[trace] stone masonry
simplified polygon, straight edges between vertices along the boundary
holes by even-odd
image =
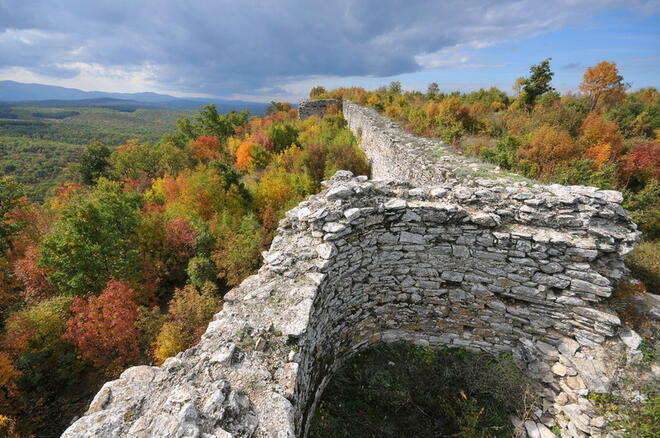
[[[603,418],[598,416],[587,396],[590,392],[607,393],[616,385],[625,362],[639,359],[639,336],[623,326],[604,301],[627,273],[621,257],[635,245],[639,234],[622,205],[619,192],[577,186],[541,185],[452,153],[443,143],[411,136],[374,111],[344,101],[343,114],[371,162],[374,180],[340,171],[326,184],[327,189],[303,202],[287,213],[258,274],[250,277],[226,295],[223,310],[215,316],[198,345],[167,360],[161,367],[141,366],[127,369],[118,380],[106,383],[93,400],[86,414],[64,432],[65,438],[102,437],[304,437],[325,386],[346,359],[362,349],[379,342],[405,341],[421,345],[463,348],[495,354],[508,352],[537,383],[537,402],[520,428],[530,437],[552,438],[549,427],[559,427],[563,437],[602,437]]]
[[[314,116],[322,117],[325,113],[326,109],[332,105],[341,105],[342,101],[334,99],[322,99],[318,100],[304,100],[300,102],[298,106],[298,110],[299,118],[303,120],[309,117]]]

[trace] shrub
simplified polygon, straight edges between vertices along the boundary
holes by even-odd
[[[573,140],[568,132],[553,126],[548,125],[544,125],[533,132],[518,151],[519,157],[530,161],[538,165],[540,176],[548,176],[555,168],[577,156],[579,152]]]
[[[628,267],[630,268],[634,276],[640,280],[645,284],[648,291],[655,294],[660,294],[660,257],[657,256],[660,254],[660,241],[648,241],[640,243],[635,250],[629,253],[626,258]]]
[[[278,153],[290,147],[296,140],[298,132],[294,127],[286,123],[275,123],[268,128],[267,134],[271,141],[272,147],[271,153],[272,152]]]
[[[646,185],[643,189],[636,193],[628,192],[624,193],[625,196],[623,206],[629,210],[632,218],[637,223],[647,239],[652,240],[660,238],[660,182],[653,180]]]
[[[482,150],[481,156],[484,160],[488,161],[508,170],[512,170],[516,167],[518,160],[518,150],[522,143],[518,138],[510,135],[506,135],[499,140],[494,148]]]

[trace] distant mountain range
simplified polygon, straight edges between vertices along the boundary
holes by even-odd
[[[207,98],[179,98],[172,96],[150,92],[138,93],[113,93],[94,91],[85,91],[77,89],[39,84],[31,84],[12,81],[0,81],[0,107],[30,105],[52,107],[101,107],[115,109],[122,111],[133,111],[140,108],[149,109],[196,109],[208,104],[215,104],[219,112],[228,112],[232,110],[247,110],[255,114],[263,114],[268,105],[267,103]]]

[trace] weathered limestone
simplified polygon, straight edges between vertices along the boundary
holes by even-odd
[[[340,105],[341,107],[342,102],[341,100],[331,99],[322,99],[320,100],[304,100],[299,103],[298,108],[299,119],[302,120],[315,115],[316,116],[321,117],[325,114],[326,109],[332,105]]]
[[[224,308],[211,322],[200,344],[166,361],[162,367],[136,367],[125,371],[119,379],[106,384],[94,399],[87,413],[66,431],[63,437],[304,437],[327,382],[346,359],[359,350],[377,342],[407,341],[421,345],[459,347],[497,354],[506,351],[538,382],[538,403],[520,427],[532,436],[548,437],[549,427],[558,426],[564,437],[601,437],[602,420],[586,397],[590,392],[608,392],[618,377],[621,359],[639,357],[635,335],[622,327],[618,318],[603,302],[626,272],[622,259],[639,237],[616,192],[584,187],[544,186],[502,177],[495,169],[483,169],[458,156],[427,154],[441,143],[419,139],[409,146],[403,141],[410,137],[373,112],[344,101],[344,115],[371,160],[374,175],[388,180],[370,180],[340,170],[327,184],[327,189],[288,212],[258,274],[250,277],[226,295]],[[470,170],[455,171],[462,165]]]

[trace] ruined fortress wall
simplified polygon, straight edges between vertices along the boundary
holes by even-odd
[[[162,367],[132,367],[100,390],[86,414],[66,431],[63,437],[169,437],[174,436],[225,437],[304,437],[326,384],[347,357],[376,342],[406,341],[420,345],[458,347],[493,353],[509,352],[537,384],[538,403],[523,427],[533,436],[549,437],[549,427],[558,426],[564,437],[599,437],[603,423],[587,397],[590,392],[605,393],[617,382],[622,363],[640,357],[638,336],[621,326],[619,319],[603,302],[626,272],[621,256],[633,247],[639,234],[622,206],[620,193],[588,187],[545,186],[522,180],[452,153],[443,143],[411,137],[371,110],[344,101],[343,110],[350,128],[360,137],[376,178],[372,181],[340,170],[327,184],[327,189],[288,212],[258,274],[250,277],[226,295],[224,304],[198,345],[166,361]]]
[[[341,100],[333,99],[322,99],[318,100],[305,100],[301,101],[298,105],[298,111],[299,119],[302,120],[312,116],[322,117],[327,109],[332,105],[336,105],[341,106],[342,102]]]

